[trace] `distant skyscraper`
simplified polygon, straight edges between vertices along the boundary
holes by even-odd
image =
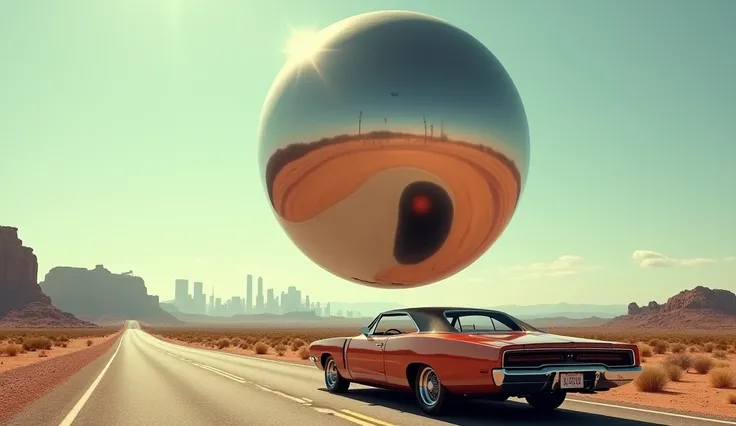
[[[257,289],[256,306],[256,310],[255,308],[256,313],[260,313],[259,314],[264,312],[264,302],[263,285],[263,281],[262,277],[258,277]]]
[[[203,282],[193,282],[193,292],[192,297],[193,303],[192,312],[198,314],[204,314],[206,309],[206,297],[203,291]]]
[[[247,275],[246,298],[246,303],[245,307],[246,313],[250,314],[253,313],[253,305],[252,294],[253,290],[252,285],[252,275],[248,274],[250,275]]]
[[[268,290],[267,288],[266,305],[266,313],[273,314],[278,313],[275,305],[276,305],[274,297],[274,290],[270,287]]]
[[[189,298],[189,284],[188,280],[184,279],[175,279],[175,296],[174,303],[177,308],[182,312],[189,312],[189,308],[188,304]]]
[[[215,313],[215,303],[214,290],[214,286],[213,286],[211,294],[209,301],[209,307],[208,314],[210,315],[214,315]]]

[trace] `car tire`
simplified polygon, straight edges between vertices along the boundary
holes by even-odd
[[[566,397],[566,392],[558,391],[548,393],[539,393],[526,396],[526,401],[536,410],[548,412],[556,409],[563,403]]]
[[[330,355],[327,359],[324,366],[325,380],[325,384],[329,393],[343,393],[347,391],[350,385],[350,381],[341,376],[337,367],[337,364],[334,358]]]
[[[419,406],[427,415],[436,416],[442,414],[449,405],[450,394],[442,384],[437,374],[432,367],[425,365],[419,368],[415,379],[414,388],[416,398]]]

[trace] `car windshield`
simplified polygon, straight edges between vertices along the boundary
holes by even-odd
[[[523,331],[527,326],[518,324],[511,318],[507,316],[493,312],[455,312],[449,311],[445,313],[445,317],[452,327],[459,332],[498,332]]]

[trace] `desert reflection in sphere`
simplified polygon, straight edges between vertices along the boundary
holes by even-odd
[[[259,165],[268,200],[282,228],[301,251],[324,269],[351,282],[382,288],[405,288],[426,285],[450,277],[478,259],[497,240],[513,216],[529,170],[529,131],[524,107],[514,83],[500,62],[484,45],[465,32],[435,17],[411,12],[370,12],[343,20],[319,32],[303,53],[288,61],[272,85],[263,108],[259,132]]]

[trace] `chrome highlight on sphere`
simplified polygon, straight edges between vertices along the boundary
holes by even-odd
[[[281,226],[300,250],[321,267],[346,280],[370,286],[388,288],[420,287],[449,277],[476,261],[502,234],[517,206],[529,168],[529,133],[525,110],[512,79],[494,55],[475,38],[438,18],[411,12],[371,12],[340,21],[318,33],[313,51],[287,62],[275,80],[264,103],[259,132],[259,163],[266,194]]]

